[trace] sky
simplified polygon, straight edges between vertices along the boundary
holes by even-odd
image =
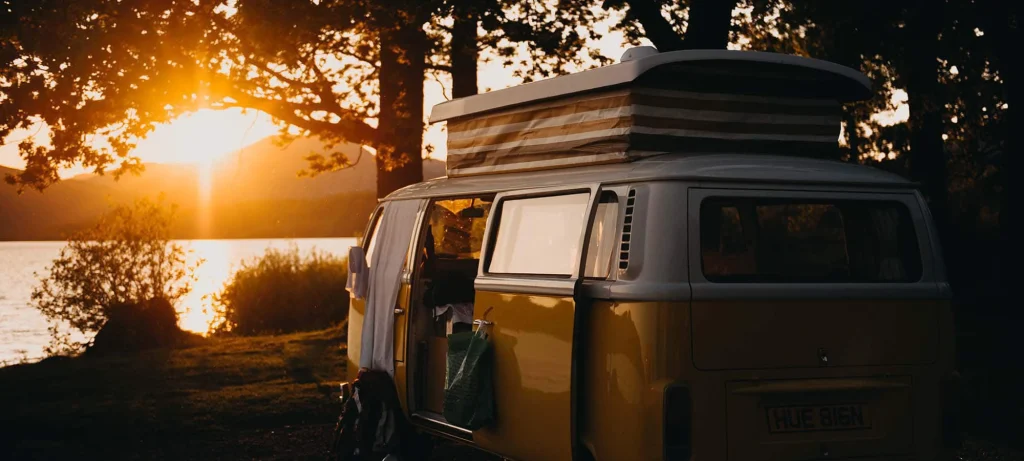
[[[158,126],[139,144],[133,153],[146,163],[198,163],[211,162],[217,158],[277,133],[278,129],[268,115],[257,111],[249,111],[245,113],[238,109],[220,110],[205,109],[180,117],[171,123]],[[478,73],[481,93],[517,85],[520,81],[512,75],[513,69],[502,68],[499,59],[480,65]],[[39,142],[45,142],[49,132],[38,127],[13,132],[6,144],[0,147],[0,165],[21,169],[25,162],[18,156],[17,143],[32,135]],[[589,47],[599,49],[606,56],[616,60],[630,47],[624,46],[622,33],[609,33],[607,23],[596,27],[602,32],[602,39],[591,43]],[[429,116],[430,110],[434,105],[446,101],[446,94],[450,94],[450,80],[442,78],[440,82],[431,77],[424,82],[425,116]],[[424,143],[433,147],[431,158],[442,160],[446,158],[445,134],[441,123],[427,127]],[[64,178],[87,172],[79,166],[61,172]]]

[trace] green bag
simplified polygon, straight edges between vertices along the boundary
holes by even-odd
[[[474,332],[456,333],[448,336],[447,364],[443,415],[449,423],[468,429],[473,430],[486,426],[494,420],[493,369],[493,350],[484,327]]]

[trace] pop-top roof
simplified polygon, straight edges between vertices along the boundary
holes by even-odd
[[[849,102],[867,99],[871,94],[871,82],[864,74],[848,67],[822,60],[775,53],[726,50],[684,50],[671,52],[658,53],[603,67],[449,101],[434,106],[428,122],[433,123],[495,110],[627,84],[658,68],[675,65],[686,70],[690,78],[712,77],[716,74],[742,78],[763,77],[768,71],[794,83],[809,84],[804,90],[842,102]]]
[[[439,104],[433,110],[430,121],[447,121],[447,172],[450,177],[530,171],[624,162],[670,153],[702,154],[723,152],[834,157],[837,149],[843,103],[870,96],[870,81],[857,71],[825,61],[770,53],[698,50],[663,53],[640,49],[622,63]]]

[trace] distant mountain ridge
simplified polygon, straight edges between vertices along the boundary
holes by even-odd
[[[70,232],[91,225],[110,205],[163,194],[166,202],[179,206],[175,238],[283,238],[351,236],[362,232],[367,216],[375,204],[376,170],[373,156],[366,152],[353,167],[312,177],[299,177],[298,173],[307,166],[305,156],[324,149],[316,138],[301,138],[281,148],[269,137],[217,160],[210,178],[202,178],[199,167],[192,164],[146,164],[145,172],[137,176],[125,176],[116,181],[109,175],[84,174],[55,184],[42,193],[28,190],[19,196],[13,187],[0,183],[0,240],[41,240],[62,239]],[[445,176],[444,161],[424,159],[424,178]],[[359,155],[359,146],[345,145],[338,147],[354,161]],[[210,184],[208,198],[201,194],[201,182]],[[0,177],[17,170],[0,166]]]

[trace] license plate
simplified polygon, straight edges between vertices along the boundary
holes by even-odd
[[[831,404],[827,405],[791,406],[766,407],[768,425],[771,433],[807,432],[844,430],[871,429],[871,424],[867,406],[862,404]]]

